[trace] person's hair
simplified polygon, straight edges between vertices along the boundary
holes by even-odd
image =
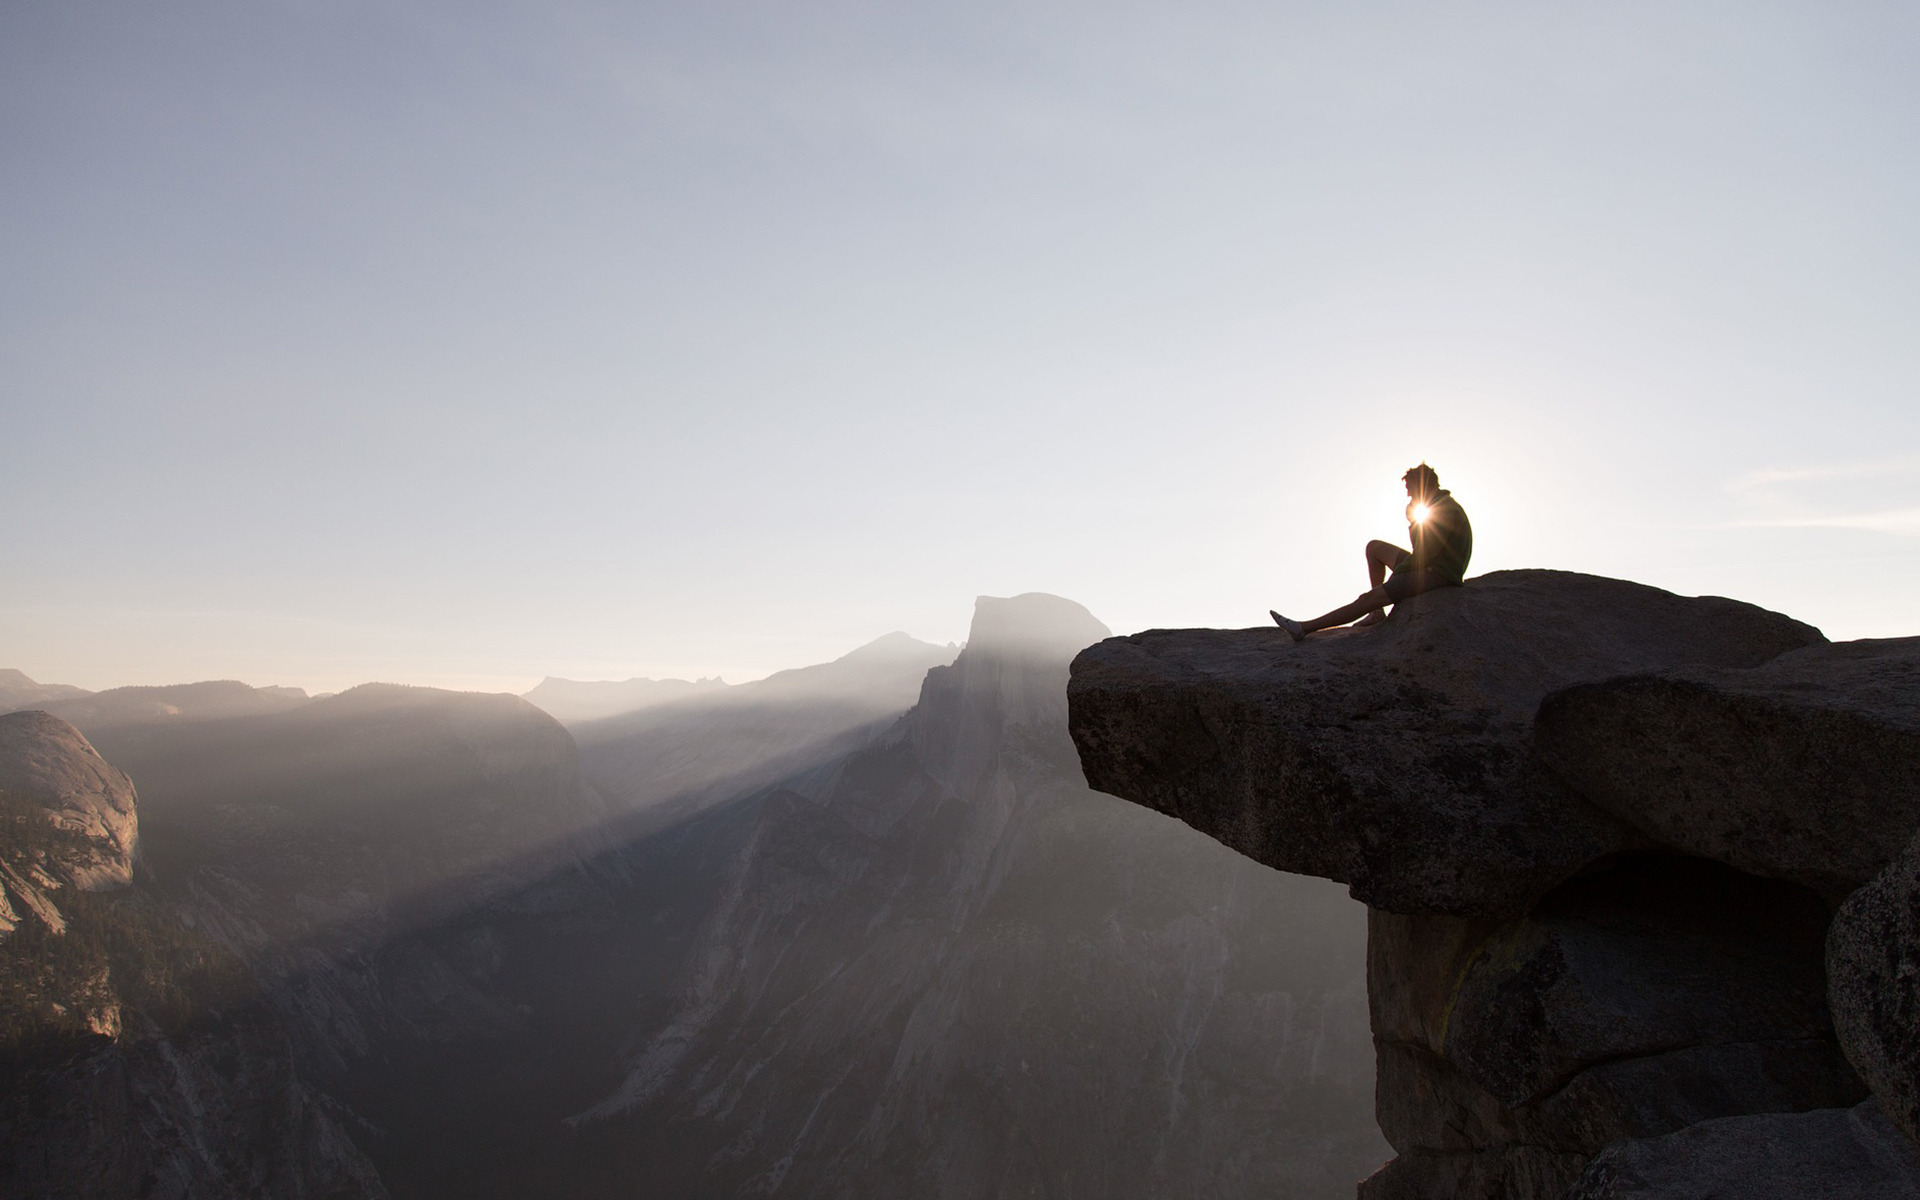
[[[1418,465],[1408,469],[1403,476],[1403,481],[1414,485],[1416,493],[1431,494],[1438,491],[1438,478],[1435,470],[1423,461]]]

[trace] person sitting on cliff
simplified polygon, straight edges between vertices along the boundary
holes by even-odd
[[[1352,602],[1308,622],[1294,621],[1270,609],[1270,616],[1298,642],[1311,632],[1345,625],[1358,619],[1357,626],[1375,625],[1386,619],[1385,607],[1434,588],[1461,585],[1472,552],[1472,531],[1466,513],[1449,492],[1440,488],[1435,470],[1423,462],[1402,476],[1410,502],[1407,507],[1411,551],[1377,540],[1369,542],[1365,551],[1371,588]]]

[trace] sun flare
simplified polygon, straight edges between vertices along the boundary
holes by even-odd
[[[1428,517],[1430,510],[1426,504],[1416,504],[1412,509],[1412,521],[1417,524],[1425,522]]]

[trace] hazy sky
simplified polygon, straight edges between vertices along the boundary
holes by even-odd
[[[1360,590],[1366,537],[1402,537],[1400,472],[1424,457],[1474,516],[1477,570],[1552,565],[1759,601],[1846,637],[1920,634],[1920,6],[1909,4],[595,4],[8,0],[0,26],[0,665],[87,687],[219,677],[329,689],[372,678],[522,691],[541,676],[752,675],[827,658],[894,628],[937,642],[964,638],[974,595],[1046,590],[1080,600],[1114,628],[1264,622],[1268,606],[1310,615]]]

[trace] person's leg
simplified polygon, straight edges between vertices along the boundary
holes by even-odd
[[[1368,613],[1381,608],[1393,600],[1383,584],[1368,591],[1349,604],[1306,622],[1292,621],[1271,610],[1270,614],[1277,624],[1288,631],[1295,641],[1299,641],[1309,633],[1324,629],[1345,625]]]
[[[1394,601],[1385,585],[1381,584],[1364,593],[1352,602],[1301,625],[1306,633],[1345,625],[1371,613],[1380,613],[1380,619],[1384,619],[1384,607]]]
[[[1367,544],[1365,552],[1368,569],[1370,587],[1377,587],[1385,582],[1388,571],[1410,556],[1410,552],[1385,541],[1373,540]]]
[[[1379,610],[1390,604],[1396,605],[1418,594],[1441,587],[1453,585],[1454,581],[1446,579],[1432,568],[1415,571],[1403,571],[1348,604],[1307,622],[1292,621],[1275,612],[1271,613],[1276,623],[1287,630],[1296,642],[1302,639],[1309,633],[1347,624],[1366,614]],[[1362,625],[1375,622],[1361,621]]]
[[[1378,588],[1386,581],[1388,570],[1397,568],[1411,557],[1410,552],[1385,541],[1373,540],[1366,545],[1366,557],[1371,588]],[[1364,627],[1379,624],[1386,619],[1386,609],[1377,607],[1360,617],[1357,625]]]

